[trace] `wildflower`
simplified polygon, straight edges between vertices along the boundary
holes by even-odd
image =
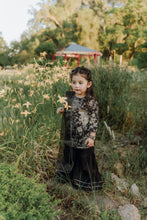
[[[49,100],[50,98],[48,94],[44,94],[43,97],[45,99]]]
[[[71,108],[71,106],[67,104],[69,103],[65,100],[67,100],[67,97],[61,97],[59,94],[58,96],[59,100],[56,102],[59,102],[64,105],[64,109],[65,107],[68,111],[69,108]]]
[[[54,82],[52,80],[48,82],[51,86]]]
[[[59,94],[58,96],[59,100],[56,102],[60,102],[62,104],[66,104],[67,97],[61,97]]]
[[[35,114],[37,111],[37,109],[36,106],[32,112],[33,113]]]
[[[26,78],[26,80],[29,80],[30,79],[30,75],[27,75]]]
[[[13,101],[11,102],[16,102],[17,101],[16,98],[11,100]]]
[[[11,116],[10,119],[10,120],[13,126],[14,121]]]
[[[42,73],[44,69],[43,67],[39,67],[38,69],[40,73]]]
[[[29,102],[26,103],[22,105],[27,107],[27,109],[28,109],[30,105],[33,105]]]
[[[18,65],[16,64],[12,66],[14,67],[12,68],[17,69]]]
[[[45,51],[43,52],[42,53],[41,51],[40,56],[45,57],[47,56],[47,52]]]
[[[17,103],[12,107],[20,109],[21,108],[21,104],[19,103]]]
[[[20,93],[22,93],[23,89],[24,88],[19,88]]]
[[[23,80],[18,80],[18,84],[22,84],[23,82]]]
[[[0,92],[0,98],[4,97],[6,93],[6,92],[3,88]]]
[[[71,109],[71,106],[67,104],[69,103],[67,102],[66,101],[64,107],[68,110],[70,107]]]
[[[26,118],[28,116],[26,115],[32,114],[26,110],[25,111],[20,113],[23,115],[25,115]]]
[[[54,82],[58,82],[60,80],[58,78],[54,78]]]
[[[31,85],[30,79],[29,81],[25,81],[24,85],[27,85],[25,86],[30,85]]]
[[[21,72],[19,71],[17,71],[17,75],[20,76],[21,76]]]
[[[39,86],[45,87],[46,86],[44,82],[43,81],[39,83]]]
[[[30,92],[29,96],[32,97],[34,93],[33,89],[32,91],[31,89]]]

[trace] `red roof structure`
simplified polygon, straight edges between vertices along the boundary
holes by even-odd
[[[53,56],[53,61],[55,61],[55,57],[58,56],[64,56],[64,57],[66,61],[68,56],[69,57],[77,58],[77,66],[79,66],[80,57],[94,57],[95,64],[96,62],[96,58],[99,62],[99,58],[102,54],[99,51],[88,48],[77,44],[73,42],[74,43],[72,43],[63,51],[59,51],[55,54]]]

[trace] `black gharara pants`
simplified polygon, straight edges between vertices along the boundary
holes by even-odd
[[[87,191],[90,190],[97,190],[102,188],[102,182],[100,173],[99,173],[97,164],[94,151],[94,147],[84,148],[85,149],[79,148],[75,148],[65,145],[63,156],[62,160],[57,162],[57,168],[56,175],[57,179],[63,182],[71,181],[73,187],[82,189]]]

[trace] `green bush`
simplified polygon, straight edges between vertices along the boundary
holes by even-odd
[[[47,53],[47,57],[45,58],[49,59],[51,56],[52,55],[56,53],[54,46],[52,42],[46,42],[41,44],[35,49],[35,53],[39,56],[40,56],[40,53],[45,52]]]
[[[95,96],[97,97],[99,104],[99,114],[100,120],[106,121],[108,125],[113,127],[113,129],[122,129],[123,125],[125,122],[126,117],[127,113],[127,108],[129,101],[129,94],[131,82],[131,77],[127,70],[118,67],[116,66],[110,65],[105,67],[101,66],[94,67],[90,70],[92,70],[93,81],[95,90]]]
[[[145,43],[138,46],[138,48],[140,51],[135,54],[135,59],[137,62],[136,63],[138,68],[141,69],[146,69],[147,67],[147,61],[146,63],[147,57],[147,39]]]
[[[53,196],[52,198],[46,191],[46,186],[43,184],[37,184],[35,179],[33,178],[28,178],[26,177],[22,174],[20,174],[15,163],[10,165],[6,163],[1,163],[0,166],[0,219],[15,220],[19,219],[25,219],[29,220],[36,219],[48,219],[46,220],[52,219],[53,216],[57,214],[57,211],[55,211],[55,206],[58,202],[53,200]]]

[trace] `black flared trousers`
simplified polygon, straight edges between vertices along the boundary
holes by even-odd
[[[97,164],[94,151],[94,147],[84,148],[85,149],[79,148],[74,148],[66,145],[64,149],[63,157],[61,161],[58,161],[56,176],[59,179],[63,182],[71,181],[72,185],[76,188],[80,188],[86,190],[97,190],[102,188],[102,182],[100,173],[99,173]]]

